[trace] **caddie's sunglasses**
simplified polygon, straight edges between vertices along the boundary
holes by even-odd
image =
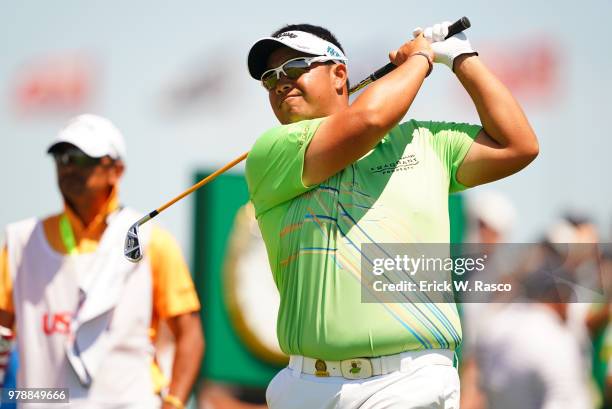
[[[295,80],[305,73],[310,70],[311,64],[318,62],[331,62],[329,61],[340,62],[329,56],[317,56],[315,57],[299,57],[287,61],[278,67],[266,71],[262,74],[261,79],[262,84],[266,90],[270,91],[279,83],[281,73],[291,80]]]
[[[83,152],[79,150],[72,149],[70,150],[60,151],[52,153],[54,159],[58,165],[65,166],[72,165],[84,168],[88,167],[92,167],[100,164],[103,158],[95,158],[88,156]]]

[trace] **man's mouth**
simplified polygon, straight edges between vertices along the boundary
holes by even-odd
[[[300,95],[286,95],[281,99],[279,103],[279,107],[282,106],[283,102],[284,102],[289,99],[293,98],[300,97]]]

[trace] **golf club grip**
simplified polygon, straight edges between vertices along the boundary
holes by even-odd
[[[471,24],[468,18],[464,16],[450,25],[448,28],[448,34],[444,39],[451,37],[456,34],[463,31],[471,26]],[[395,69],[397,67],[392,63],[388,63],[383,67],[379,69],[369,76],[374,81],[379,79]]]

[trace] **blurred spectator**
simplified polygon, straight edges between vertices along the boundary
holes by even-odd
[[[510,304],[493,316],[488,317],[480,323],[482,329],[487,335],[476,338],[475,353],[481,375],[480,380],[489,408],[494,409],[516,408],[529,409],[582,409],[592,408],[587,370],[585,370],[580,344],[567,324],[569,291],[559,292],[558,283],[554,277],[550,277],[547,270],[542,270],[532,274],[526,285],[527,291],[534,298],[535,303],[516,303]]]
[[[466,242],[484,244],[483,249],[494,251],[489,256],[485,273],[490,281],[492,273],[500,277],[508,272],[501,269],[502,263],[496,263],[495,245],[506,242],[518,217],[514,206],[507,197],[497,191],[482,191],[468,196],[466,209],[468,225]],[[462,303],[462,322],[464,339],[462,347],[462,364],[460,369],[462,390],[461,395],[461,407],[465,409],[480,409],[486,407],[485,399],[479,386],[481,376],[474,355],[474,342],[480,336],[486,336],[486,332],[479,334],[477,323],[483,318],[497,313],[504,305],[496,303],[485,303],[471,302]],[[477,279],[473,275],[470,279]]]
[[[577,299],[568,305],[568,324],[580,343],[585,369],[592,370],[594,381],[598,387],[600,400],[606,400],[605,384],[607,361],[606,334],[610,319],[609,303],[610,285],[609,281],[610,273],[608,261],[610,249],[598,244],[599,236],[595,225],[587,214],[575,210],[568,213],[549,231],[546,238],[562,258],[564,267],[570,269],[573,275],[572,280],[575,284]],[[608,294],[607,304],[604,298],[598,296]]]
[[[515,207],[507,197],[499,192],[495,191],[482,191],[468,196],[466,205],[468,224],[467,236],[465,241],[470,243],[493,244],[507,242],[510,236],[517,219],[517,213]]]
[[[138,213],[119,204],[118,187],[123,172],[126,155],[123,137],[111,122],[101,117],[87,114],[73,119],[58,135],[48,150],[55,160],[59,187],[65,204],[63,213],[42,219],[30,219],[7,226],[6,244],[0,253],[0,325],[10,329],[15,323],[20,361],[17,386],[21,388],[68,388],[71,408],[149,408],[180,409],[188,396],[198,371],[203,351],[203,336],[198,314],[200,307],[187,267],[173,238],[155,225],[141,229],[141,243],[148,249],[142,262],[133,265],[122,257],[123,241],[129,226],[140,217]],[[162,400],[155,392],[151,365],[153,357],[152,337],[160,320],[165,320],[176,339],[176,349],[169,391]]]
[[[542,245],[536,247],[515,277],[522,284],[526,303],[522,304],[516,300],[494,314],[488,314],[478,318],[474,351],[480,376],[479,383],[486,396],[487,408],[581,408],[594,407],[590,385],[590,372],[593,353],[591,341],[593,336],[604,328],[609,320],[609,308],[593,308],[592,302],[602,297],[602,274],[597,232],[594,226],[587,217],[574,213],[565,216],[548,231]]]

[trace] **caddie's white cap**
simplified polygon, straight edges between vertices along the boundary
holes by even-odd
[[[80,149],[87,155],[94,158],[99,158],[105,156],[109,156],[114,159],[126,159],[126,149],[124,139],[120,131],[108,119],[92,114],[82,114],[70,120],[66,126],[59,132],[47,150],[49,154],[59,143],[68,143],[73,145]]]
[[[259,80],[264,72],[268,69],[267,65],[267,61],[271,53],[282,46],[286,46],[295,50],[316,56],[329,56],[338,61],[347,62],[348,60],[340,48],[333,44],[313,34],[301,31],[287,31],[280,34],[276,37],[265,37],[256,41],[251,48],[248,55],[248,67],[250,75],[255,79]]]

